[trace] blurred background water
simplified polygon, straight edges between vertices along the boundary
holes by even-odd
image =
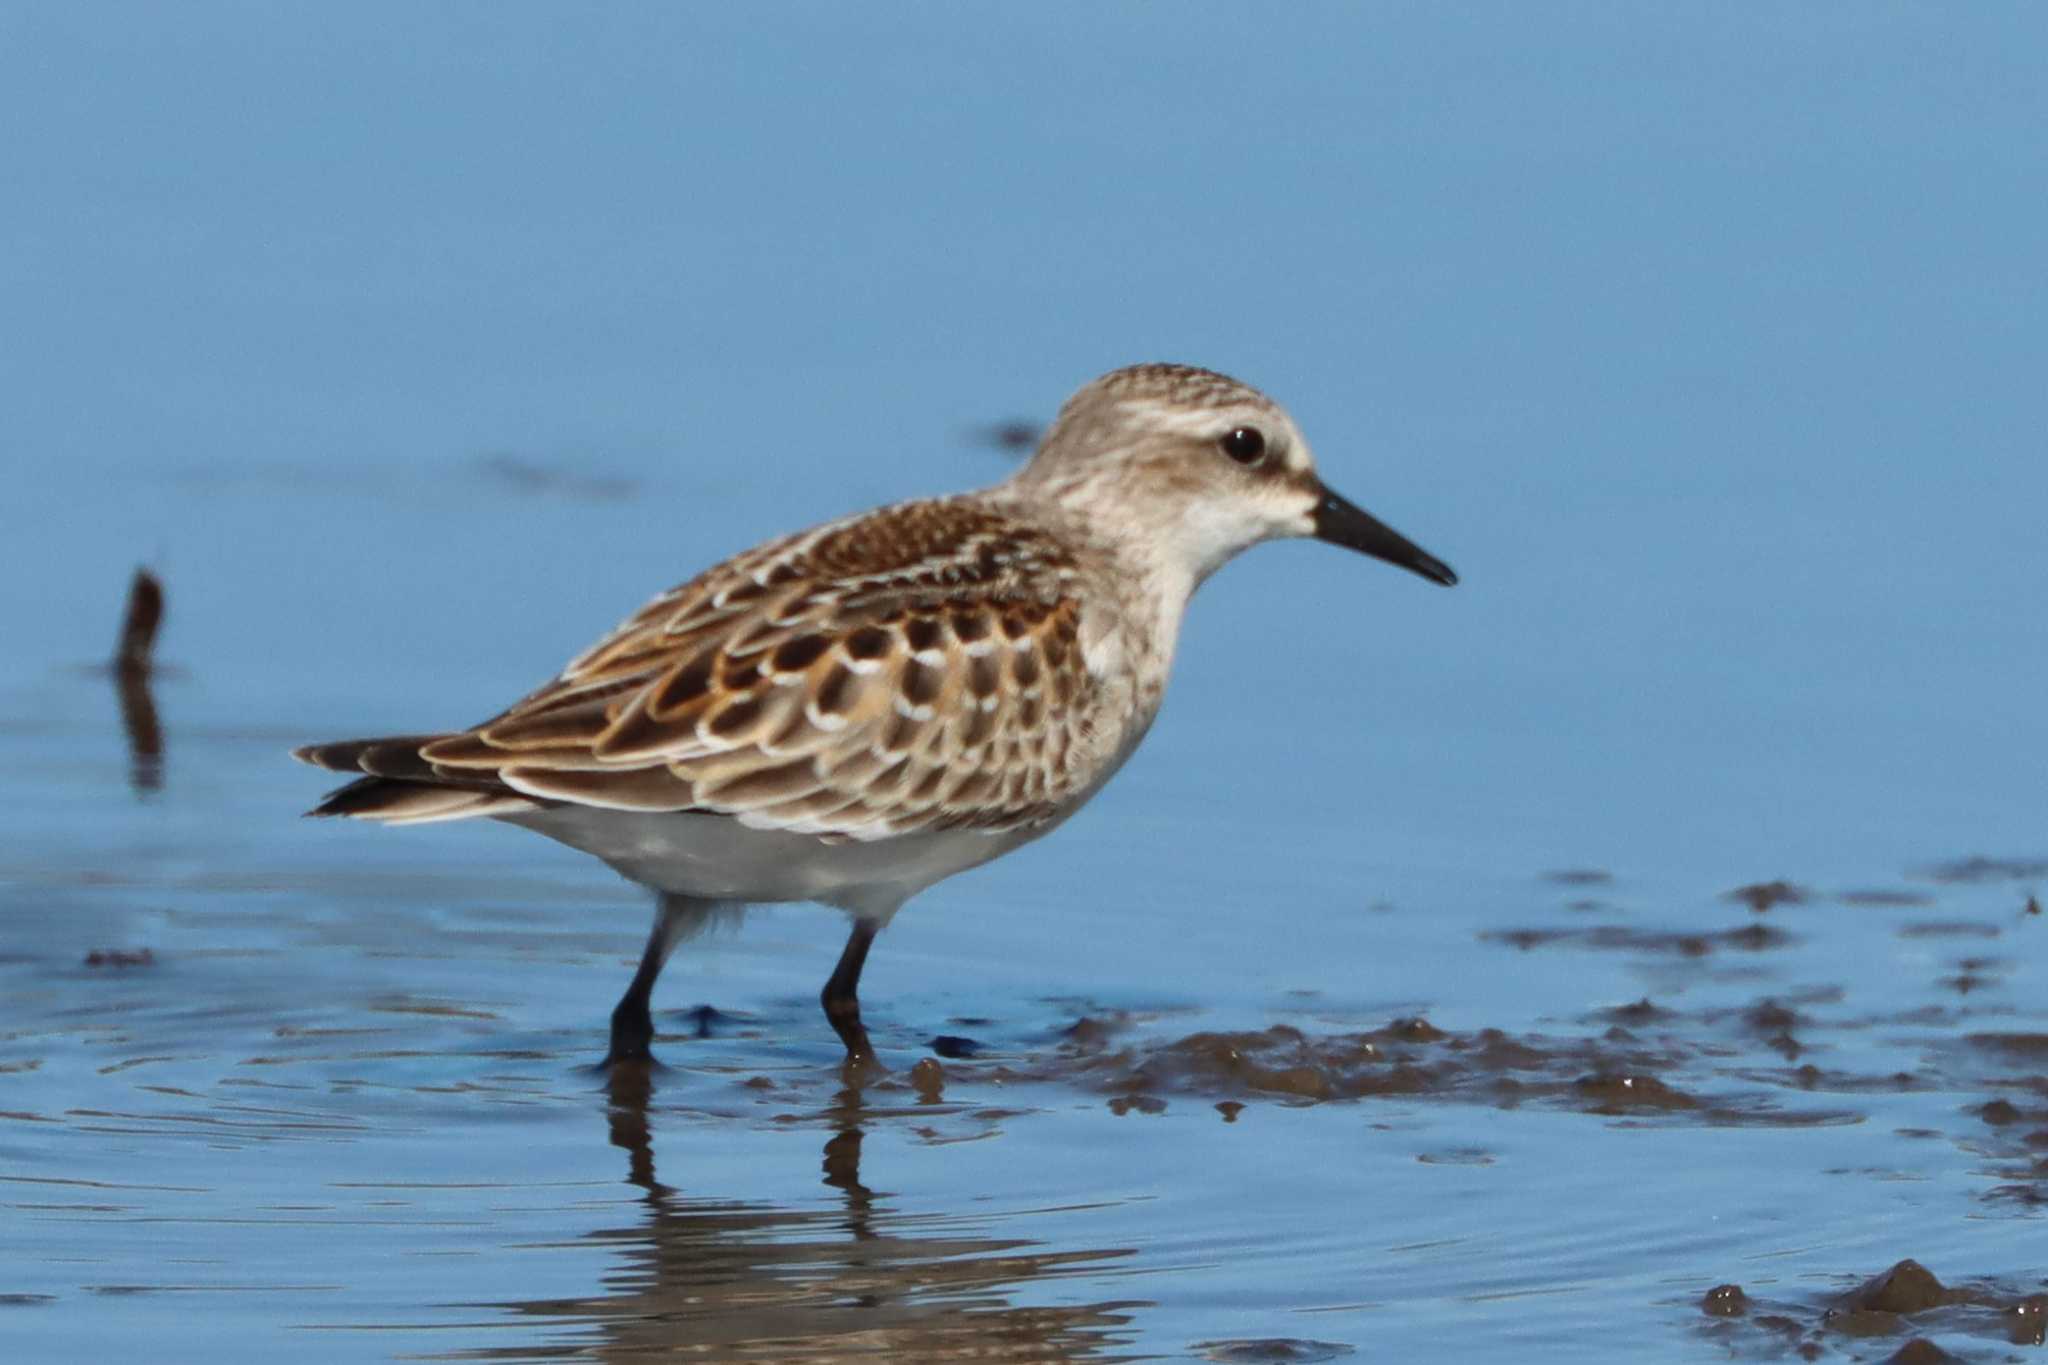
[[[1663,1131],[1491,1106],[1273,1109],[1255,1155],[1203,1104],[1170,1107],[1157,1141],[1057,1083],[1024,1107],[1073,1116],[1006,1127],[992,1092],[933,1124],[846,1117],[811,1003],[839,934],[818,912],[782,910],[677,961],[657,1004],[711,1002],[752,1022],[654,1099],[651,1138],[620,1140],[617,1102],[579,1075],[644,927],[634,893],[574,855],[502,827],[399,832],[300,824],[321,782],[283,757],[305,739],[466,724],[520,694],[652,592],[766,536],[886,500],[994,481],[1009,469],[988,428],[1043,419],[1094,373],[1140,359],[1202,363],[1268,388],[1304,424],[1330,482],[1457,567],[1453,593],[1315,546],[1260,550],[1203,589],[1161,724],[1119,780],[1057,837],[931,893],[880,944],[866,991],[904,1065],[933,1033],[980,1033],[1027,1054],[1076,1016],[1123,1012],[1176,1028],[1375,1027],[1396,1015],[1521,1033],[1662,991],[1700,1011],[1808,989],[1845,1023],[1940,1002],[1958,1038],[1983,1009],[2039,1029],[2039,931],[2014,918],[2037,870],[1937,885],[1922,874],[1966,854],[2041,854],[2048,305],[2041,254],[2048,19],[2028,5],[750,7],[198,4],[0,9],[1,353],[0,752],[1,1022],[0,1161],[29,1234],[0,1253],[0,1328],[41,1350],[171,1344],[165,1355],[655,1348],[663,1267],[703,1246],[823,1248],[883,1231],[912,1273],[899,1316],[847,1321],[899,1353],[1008,1329],[1053,1356],[1279,1335],[1415,1354],[1457,1329],[1471,1359],[1600,1354],[1588,1324],[1659,1318],[1749,1257],[1791,1258],[1814,1276],[1880,1269],[1898,1193],[1856,1182],[1795,1230],[1772,1222],[1825,1169],[1912,1171],[1915,1239],[1985,1276],[2041,1268],[2030,1205],[1987,1206],[1967,1142],[1920,1170],[1893,1138],[1960,1103],[1829,1129]],[[1644,952],[1521,951],[1482,934],[1587,921],[1546,871],[1611,871],[1592,897],[1614,924],[1739,928],[1727,888],[1781,875],[1826,893],[1907,888],[1905,910],[1818,913],[1758,976]],[[137,562],[165,581],[162,787],[136,797],[103,659]],[[1930,1054],[1912,1033],[1839,1045],[1878,1075]],[[999,1263],[1000,1312],[931,1267]],[[1937,888],[1951,936],[1909,935],[1910,898]],[[1670,1214],[1638,1225],[1598,1201],[1619,1185]],[[639,1273],[637,1307],[597,1315],[584,1300]],[[148,950],[144,969],[83,967],[91,950]],[[1948,986],[1971,953],[1995,962],[1971,998]],[[723,1341],[773,1357],[773,1323]],[[774,1085],[721,1091],[720,1066]],[[822,1299],[859,1299],[841,1264]]]

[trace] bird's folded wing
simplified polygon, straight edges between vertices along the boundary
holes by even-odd
[[[1083,660],[1075,573],[1058,546],[974,507],[941,501],[915,504],[762,546],[657,599],[572,663],[552,682],[481,726],[419,744],[418,760],[444,782],[485,781],[536,798],[639,811],[704,811],[732,815],[749,826],[864,839],[947,828],[1010,829],[1042,822],[1090,779],[1095,684]]]

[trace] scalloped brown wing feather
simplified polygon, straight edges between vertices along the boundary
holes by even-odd
[[[571,664],[556,680],[480,727],[418,744],[416,760],[443,781],[500,784],[534,798],[646,811],[708,811],[735,816],[748,826],[863,838],[945,828],[1009,829],[1047,820],[1091,775],[1076,759],[1094,685],[1082,657],[1075,566],[1051,538],[1008,523],[985,507],[942,500],[902,505],[855,524],[839,523],[753,550],[656,599]]]

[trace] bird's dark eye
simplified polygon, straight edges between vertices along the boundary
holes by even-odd
[[[1231,459],[1245,465],[1255,465],[1266,453],[1266,441],[1261,431],[1252,427],[1240,427],[1232,430],[1219,439],[1220,449]]]

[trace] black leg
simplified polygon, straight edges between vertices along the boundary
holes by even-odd
[[[667,946],[661,942],[660,925],[651,937],[632,982],[612,1013],[610,1050],[605,1060],[606,1065],[627,1061],[652,1061],[651,1044],[654,1034],[650,1003],[652,990],[667,957]]]
[[[678,942],[697,932],[722,913],[730,913],[731,907],[665,893],[657,902],[653,926],[635,976],[612,1013],[610,1048],[604,1064],[653,1061],[651,1048],[654,1032],[650,1003],[653,986]]]
[[[874,1055],[861,1019],[857,991],[859,979],[878,926],[872,921],[856,917],[844,950],[833,973],[821,992],[821,1003],[827,1018],[846,1047],[848,1064],[865,1065],[874,1061]]]

